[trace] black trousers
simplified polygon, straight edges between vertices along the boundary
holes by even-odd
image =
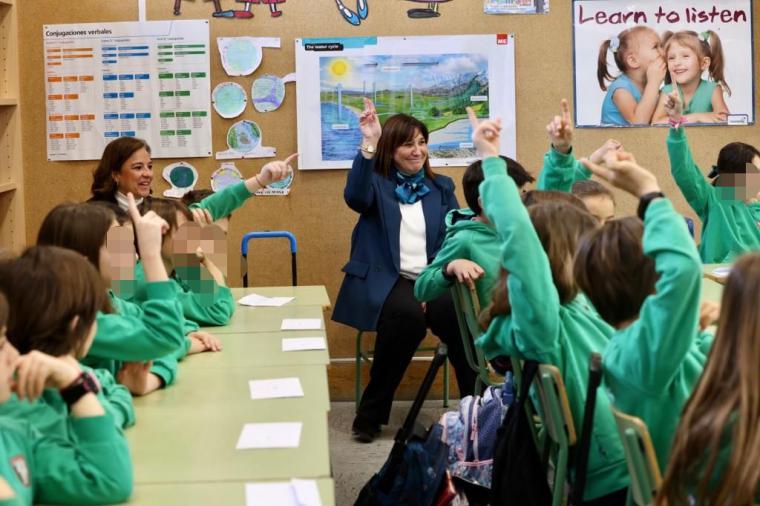
[[[416,350],[426,335],[428,326],[447,346],[449,359],[455,370],[458,386],[462,396],[472,395],[477,374],[467,364],[452,299],[449,293],[427,304],[427,310],[423,311],[421,303],[415,299],[413,292],[415,282],[399,276],[384,304],[379,318],[374,353],[369,382],[364,391],[356,415],[365,422],[379,425],[387,424],[395,392]]]

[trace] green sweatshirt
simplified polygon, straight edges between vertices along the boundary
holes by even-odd
[[[183,323],[185,334],[197,330],[201,326],[220,326],[228,324],[235,310],[235,301],[229,288],[225,286],[220,286],[212,279],[200,279],[200,269],[193,269],[197,274],[198,280],[193,283],[199,285],[197,290],[193,290],[190,283],[184,280],[175,272],[169,278],[176,290],[177,298],[182,306],[184,317],[187,321]],[[135,267],[135,281],[136,287],[133,300],[138,303],[143,303],[147,296],[145,276],[142,263],[138,261]]]
[[[176,290],[171,281],[146,283],[146,301],[141,304],[132,303],[119,298],[109,291],[110,300],[115,312],[111,314],[97,313],[97,332],[88,354],[81,361],[90,367],[106,369],[115,377],[123,362],[152,360],[177,351],[184,343],[182,308],[176,296]]]
[[[567,392],[575,426],[581,428],[588,378],[588,362],[591,352],[602,352],[614,330],[601,319],[582,294],[567,304],[561,305],[552,277],[548,258],[533,227],[515,184],[507,175],[500,157],[489,157],[482,162],[485,181],[479,186],[486,215],[495,226],[502,241],[502,264],[510,273],[507,282],[512,313],[510,317],[496,317],[487,332],[476,341],[490,358],[496,355],[510,355],[554,365],[561,371]],[[625,458],[606,394],[600,392],[597,399],[588,464],[587,484],[584,499],[589,500],[626,488],[629,481]]]
[[[234,185],[229,186],[218,192],[212,194],[198,202],[189,206],[192,209],[207,209],[212,216],[212,220],[215,221],[228,216],[243,205],[253,194],[248,191],[243,181]]]
[[[628,414],[641,418],[646,424],[651,435],[661,469],[666,468],[670,447],[683,407],[703,371],[713,336],[698,331],[702,273],[702,265],[696,248],[683,219],[666,199],[659,199],[649,204],[644,223],[643,247],[645,254],[653,258],[659,278],[656,284],[656,293],[645,299],[637,320],[629,326],[615,332],[603,355],[604,382],[616,408]]]
[[[183,346],[174,353],[166,356],[154,361],[153,365],[150,370],[150,372],[158,376],[163,382],[163,386],[165,387],[172,384],[176,381],[178,370],[178,363],[188,354],[191,344],[190,338],[186,338]]]
[[[485,307],[490,302],[492,285],[498,279],[500,263],[500,245],[496,230],[492,225],[472,220],[476,215],[469,209],[450,210],[446,217],[447,230],[442,246],[432,263],[423,270],[415,282],[414,289],[415,297],[421,301],[430,301],[436,299],[448,291],[456,280],[444,278],[443,271],[444,265],[458,259],[470,260],[482,267],[485,272],[483,277],[476,281],[476,288],[481,307]]]
[[[703,223],[699,252],[703,263],[730,263],[737,256],[743,253],[760,249],[760,203],[747,204],[742,200],[735,200],[725,195],[721,195],[720,190],[709,183],[693,160],[683,127],[676,129],[671,128],[667,141],[668,152],[673,176],[685,199]]]
[[[577,181],[582,181],[590,179],[592,174],[588,169],[575,159],[572,153],[572,148],[567,154],[563,154],[551,147],[545,155],[542,169],[539,175],[537,186],[538,190],[547,190],[567,192],[571,192],[573,184]]]
[[[48,388],[44,390],[43,395],[33,402],[18,399],[15,394],[6,402],[0,405],[0,417],[29,421],[36,430],[48,436],[72,440],[71,428],[68,408],[57,390]],[[127,388],[117,383],[114,378],[108,371],[101,369],[92,369],[81,365],[81,369],[94,374],[101,385],[101,390],[98,396],[101,403],[119,429],[126,428],[135,424],[135,415],[131,395]]]
[[[126,440],[109,413],[102,416],[70,419],[71,439],[66,439],[41,433],[27,421],[0,416],[0,474],[15,492],[17,504],[29,505],[40,503],[87,505],[119,503],[127,500],[132,491],[132,464]]]

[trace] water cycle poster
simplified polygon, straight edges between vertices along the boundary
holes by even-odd
[[[752,0],[638,0],[630,2],[615,0],[573,0],[575,99],[575,125],[583,127],[613,127],[667,125],[668,118],[663,106],[664,96],[676,89],[685,107],[684,117],[688,124],[745,125],[754,124],[753,47]]]
[[[502,153],[514,157],[516,152],[515,109],[514,36],[506,34],[492,35],[396,37],[369,37],[296,40],[298,144],[302,169],[350,168],[361,141],[358,118],[362,110],[365,96],[373,101],[381,122],[398,113],[410,114],[424,123],[430,132],[429,155],[432,166],[460,166],[470,164],[476,157],[465,107],[473,107],[480,118],[501,118],[503,123]]]
[[[209,21],[161,21],[50,25],[43,26],[46,97],[47,110],[46,125],[48,159],[54,161],[99,159],[107,142],[123,136],[144,138],[151,146],[153,158],[174,158],[203,157],[211,155],[211,127],[209,35]]]

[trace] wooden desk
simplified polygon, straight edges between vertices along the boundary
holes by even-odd
[[[249,367],[247,368],[274,366],[299,365],[319,365],[326,366],[330,360],[328,349],[322,350],[282,352],[282,339],[288,337],[325,337],[324,331],[280,331],[273,332],[217,334],[223,345],[223,351],[218,353],[207,353],[200,357],[190,356],[185,360],[193,363],[192,368],[225,369],[232,367]],[[184,361],[179,372],[180,378],[184,370]]]

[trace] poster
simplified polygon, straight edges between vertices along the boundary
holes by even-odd
[[[47,114],[46,123],[48,159],[54,161],[99,159],[107,142],[122,136],[132,136],[145,139],[151,147],[153,158],[179,158],[209,156],[212,152],[211,143],[209,32],[208,21],[153,21],[135,22],[52,25],[43,25]]]
[[[666,2],[655,0],[639,0],[632,2],[609,0],[573,0],[575,105],[576,125],[583,127],[610,126],[643,126],[653,124],[668,124],[661,105],[663,93],[672,91],[671,81],[674,76],[681,97],[688,107],[686,117],[689,123],[744,125],[754,124],[752,0],[670,0]],[[652,111],[652,96],[657,101]],[[632,102],[625,104],[625,98],[631,98]],[[605,79],[605,61],[608,75]]]
[[[349,168],[361,141],[358,120],[364,96],[372,100],[382,122],[395,113],[411,114],[424,123],[430,131],[429,154],[432,166],[460,166],[470,164],[476,157],[465,107],[472,106],[480,118],[501,118],[503,122],[502,153],[514,157],[516,152],[515,117],[514,36],[506,34],[490,35],[398,37],[369,37],[296,40],[298,143],[302,169]]]
[[[549,12],[549,0],[484,0],[484,12],[487,14],[545,14]]]

